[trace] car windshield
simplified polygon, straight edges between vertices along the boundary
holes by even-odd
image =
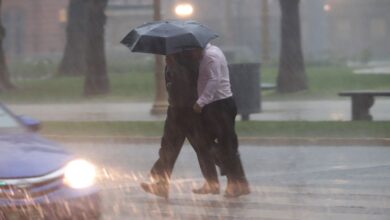
[[[6,132],[21,131],[23,130],[23,128],[20,124],[4,107],[0,105],[0,133]]]

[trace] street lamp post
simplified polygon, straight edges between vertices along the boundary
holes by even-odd
[[[155,55],[155,98],[154,103],[151,110],[151,114],[154,115],[158,115],[165,114],[167,110],[168,105],[167,100],[167,96],[165,88],[164,78],[163,74],[164,70],[164,66],[163,57],[160,55]],[[159,0],[154,0],[154,20],[156,21],[161,20],[161,1]]]

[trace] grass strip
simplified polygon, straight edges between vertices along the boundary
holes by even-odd
[[[390,138],[390,122],[385,121],[369,122],[316,122],[294,121],[255,121],[243,122],[239,121],[236,125],[237,134],[241,137],[265,137],[269,138],[278,137],[302,137],[335,138]],[[118,136],[141,137],[159,137],[162,135],[164,122],[133,122],[113,122],[44,122],[43,127],[40,133],[44,135],[84,136]]]
[[[122,64],[118,64],[116,67],[122,66],[121,70],[128,70],[123,73],[118,73],[115,68],[111,68],[114,73],[109,73],[111,92],[110,94],[91,97],[82,96],[85,76],[71,77],[60,77],[56,76],[45,78],[35,78],[20,80],[13,80],[18,89],[0,93],[0,101],[8,103],[47,103],[90,102],[118,102],[141,101],[153,101],[155,83],[153,70],[149,64],[146,69],[132,65],[123,68]],[[390,74],[354,74],[352,69],[344,66],[308,66],[306,69],[309,87],[307,90],[290,94],[278,93],[274,90],[267,91],[263,91],[262,96],[262,100],[307,100],[330,99],[339,99],[338,92],[345,90],[359,90],[363,89],[382,90],[388,89],[390,80]],[[275,84],[278,72],[277,66],[263,66],[260,71],[261,82]],[[23,70],[18,71],[29,73],[30,65]]]

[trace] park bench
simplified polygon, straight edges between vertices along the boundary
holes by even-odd
[[[269,90],[274,90],[276,87],[276,85],[271,83],[262,83],[261,82],[260,87],[262,91]]]
[[[339,96],[350,96],[351,98],[352,116],[352,120],[367,120],[371,121],[372,120],[372,116],[370,114],[370,109],[373,105],[375,96],[390,96],[390,90],[379,91],[373,90],[356,90],[352,91],[344,91],[339,93]]]

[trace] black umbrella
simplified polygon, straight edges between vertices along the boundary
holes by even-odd
[[[123,44],[130,48],[132,52],[138,52],[158,54],[165,55],[179,52],[189,48],[204,48],[210,40],[211,40],[219,36],[216,33],[207,27],[195,21],[186,21],[175,20],[171,21],[159,21],[147,23],[132,30],[127,35],[121,42]]]

